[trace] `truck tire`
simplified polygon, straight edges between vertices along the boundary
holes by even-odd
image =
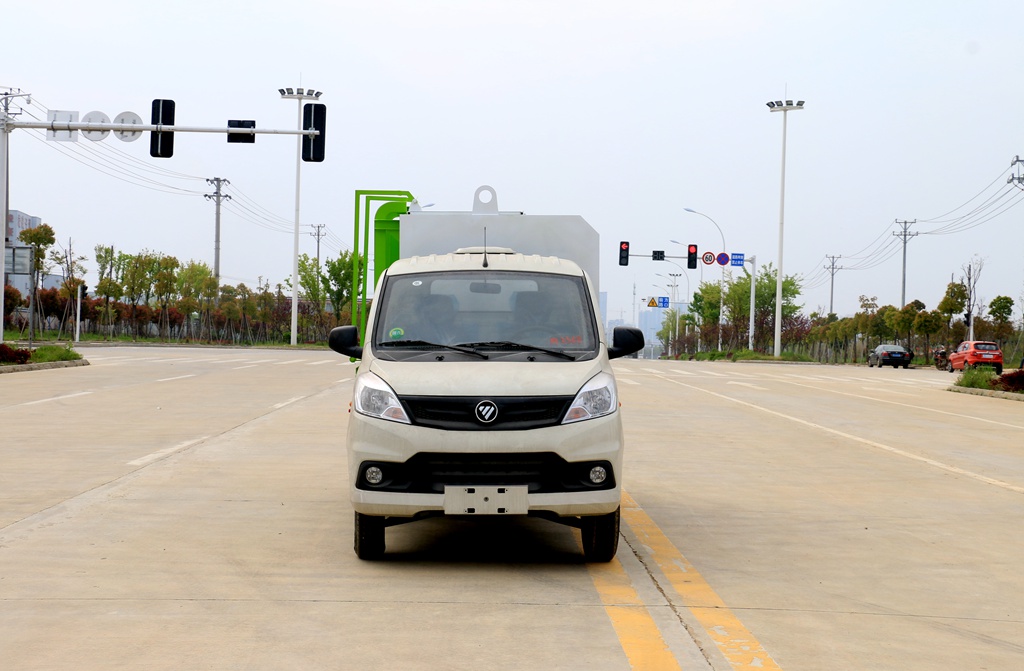
[[[582,518],[581,533],[585,561],[590,562],[610,562],[615,556],[618,547],[620,523],[620,509],[616,508],[615,512],[604,515]]]
[[[354,519],[354,549],[358,558],[364,560],[371,560],[380,559],[385,553],[385,533],[384,518],[366,515],[356,512]]]

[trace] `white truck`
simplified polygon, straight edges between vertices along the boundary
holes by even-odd
[[[618,546],[624,440],[618,395],[609,359],[631,354],[643,348],[643,333],[632,327],[616,327],[610,344],[605,338],[598,308],[598,291],[589,274],[572,260],[480,244],[443,253],[417,255],[395,261],[379,278],[362,345],[358,326],[340,326],[330,333],[330,348],[361,361],[355,380],[347,440],[351,500],[355,511],[354,550],[362,560],[384,555],[386,527],[436,516],[532,515],[580,528],[587,561],[611,561]],[[537,225],[549,226],[551,217],[532,222],[521,213],[499,213],[496,204],[483,203],[480,187],[472,213],[412,213],[401,222],[404,248],[407,230],[415,246],[431,238],[413,229],[421,222],[440,239],[467,225],[481,243],[487,226],[491,237],[513,239]],[[566,239],[596,260],[596,232],[593,249],[576,234]],[[532,244],[537,251],[558,236],[550,231]]]

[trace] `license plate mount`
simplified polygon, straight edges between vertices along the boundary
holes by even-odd
[[[446,515],[525,515],[528,511],[528,486],[445,486],[444,495],[444,510]]]

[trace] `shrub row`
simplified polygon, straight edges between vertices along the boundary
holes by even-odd
[[[0,344],[0,364],[24,364],[28,362],[31,356],[30,350],[24,349],[18,349],[12,348],[5,344]]]

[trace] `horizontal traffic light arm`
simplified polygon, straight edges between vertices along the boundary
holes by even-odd
[[[41,129],[53,131],[89,131],[160,132],[229,133],[249,134],[300,135],[316,136],[320,135],[320,130],[301,130],[295,129],[287,130],[252,128],[204,127],[193,127],[169,125],[104,123],[48,121],[17,121],[8,119],[6,126],[14,128],[22,128]]]

